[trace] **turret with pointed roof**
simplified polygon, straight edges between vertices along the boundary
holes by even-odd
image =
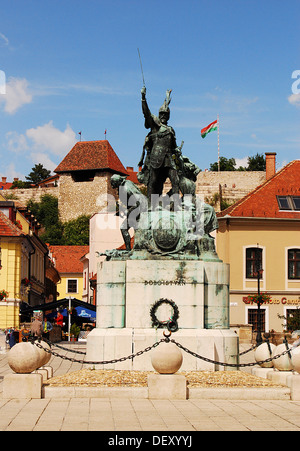
[[[128,176],[128,173],[110,144],[107,140],[101,140],[97,141],[89,141],[77,142],[54,171],[60,175],[59,192],[59,209],[60,219],[64,222],[74,219],[82,215],[92,215],[102,208],[99,204],[99,196],[108,194],[117,195],[110,185],[110,179],[113,174],[119,174]]]
[[[77,142],[54,171],[57,173],[66,173],[77,171],[107,171],[124,175],[129,175],[113,149],[107,140],[100,140],[98,141],[91,141]]]

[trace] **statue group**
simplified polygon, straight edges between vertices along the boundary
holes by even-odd
[[[183,143],[178,147],[174,129],[168,125],[170,114],[171,90],[167,92],[157,117],[151,113],[146,98],[146,90],[144,86],[141,91],[142,109],[147,131],[139,164],[140,170],[137,176],[141,186],[118,174],[111,176],[111,186],[117,191],[119,208],[116,214],[121,217],[121,231],[126,249],[113,249],[97,255],[105,255],[106,259],[99,262],[97,272],[97,326],[89,335],[87,341],[87,360],[106,361],[108,355],[118,365],[119,358],[137,352],[141,357],[122,360],[122,369],[153,371],[151,360],[143,350],[157,342],[161,329],[167,328],[170,334],[176,332],[178,339],[183,341],[187,349],[202,351],[213,363],[217,354],[221,362],[236,363],[238,337],[229,328],[229,266],[221,261],[216,252],[214,239],[210,234],[219,227],[214,209],[200,199],[196,192],[196,180],[200,169],[186,156],[182,154]],[[182,371],[216,370],[217,364],[196,359],[186,358],[183,363]],[[166,185],[167,178],[171,184]]]
[[[146,98],[146,88],[142,87],[141,92],[142,111],[145,121],[145,128],[150,130],[145,139],[142,154],[138,165],[140,169],[137,175],[138,181],[147,187],[146,197],[133,182],[126,180],[126,176],[115,175],[111,176],[111,184],[113,188],[119,189],[119,214],[124,217],[121,230],[125,245],[126,251],[130,258],[149,258],[156,256],[168,258],[202,258],[206,255],[210,259],[217,259],[213,239],[209,234],[218,228],[218,223],[214,209],[196,196],[196,181],[200,168],[187,157],[182,154],[183,140],[180,146],[177,145],[175,131],[168,123],[170,115],[171,90],[166,91],[166,96],[157,116],[151,113]],[[163,194],[164,184],[168,178],[172,186],[168,193]],[[124,253],[116,252],[106,254],[108,258],[125,257]],[[129,231],[132,227],[135,232],[134,246],[132,250]]]

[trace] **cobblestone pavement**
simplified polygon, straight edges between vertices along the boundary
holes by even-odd
[[[7,363],[7,354],[0,354],[0,431],[132,431],[131,437],[135,437],[134,432],[143,431],[167,432],[170,437],[179,432],[186,436],[194,431],[300,431],[300,402],[285,400],[214,400],[199,399],[179,400],[162,400],[114,398],[18,399],[2,399],[2,382],[5,375],[12,372]],[[55,376],[60,375],[83,368],[83,364],[63,360],[58,357],[52,357],[49,363],[53,368]],[[253,362],[253,351],[241,357],[241,363]],[[81,350],[85,350],[84,344],[67,344],[71,347],[77,346]],[[75,356],[67,351],[59,350],[60,355]],[[249,343],[240,346],[240,351],[250,348]],[[117,435],[110,434],[112,439],[108,435],[107,440],[111,440]],[[120,441],[123,435],[119,434]]]

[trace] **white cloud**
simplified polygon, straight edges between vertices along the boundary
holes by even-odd
[[[0,46],[2,47],[7,46],[9,45],[9,41],[7,37],[2,33],[0,33]]]
[[[52,173],[57,166],[57,163],[53,162],[46,153],[38,152],[32,152],[31,154],[32,162],[35,164],[37,164],[41,163],[46,169],[51,171]]]
[[[288,99],[289,103],[297,107],[300,107],[300,94],[293,94],[288,97]]]
[[[69,150],[73,147],[76,142],[76,134],[68,124],[66,128],[63,132],[53,126],[53,121],[51,121],[43,126],[39,126],[35,128],[32,128],[26,131],[26,137],[33,141],[34,147],[36,149],[48,151],[56,155],[66,155]]]
[[[6,133],[7,145],[8,150],[12,152],[19,153],[23,152],[23,151],[28,149],[28,144],[26,139],[26,135],[20,134],[14,131],[9,131],[11,132]]]
[[[6,149],[10,152],[28,157],[30,157],[33,163],[36,164],[41,163],[47,169],[52,171],[58,166],[57,156],[62,157],[66,155],[74,145],[76,142],[76,134],[68,124],[63,132],[54,126],[52,120],[48,123],[34,128],[29,129],[23,134],[13,131],[6,133]],[[14,175],[16,178],[18,175]]]
[[[241,166],[244,167],[248,167],[248,157],[243,157],[245,158],[235,158],[236,163],[235,167],[238,168]]]
[[[18,179],[22,180],[25,178],[24,174],[23,174],[19,172],[15,169],[15,165],[14,163],[10,163],[8,166],[4,167],[1,168],[0,176],[2,177],[3,176],[7,177],[7,181],[11,181],[15,178],[20,178]]]
[[[4,102],[4,111],[10,114],[13,114],[20,108],[24,105],[32,102],[32,96],[28,90],[28,81],[25,79],[10,78],[6,85],[6,91],[5,95],[1,95],[0,100],[2,102]]]

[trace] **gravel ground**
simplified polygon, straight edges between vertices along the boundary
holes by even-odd
[[[45,384],[53,386],[98,386],[113,387],[120,386],[143,387],[147,386],[147,378],[148,374],[153,374],[153,372],[114,370],[101,370],[83,369],[78,371],[69,373],[49,379]],[[242,371],[219,371],[215,372],[197,371],[189,372],[177,372],[187,377],[189,387],[263,387],[276,387],[281,386],[263,378],[257,377]]]

